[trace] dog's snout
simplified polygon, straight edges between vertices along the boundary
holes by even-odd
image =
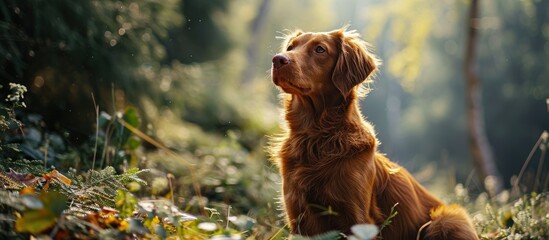
[[[280,54],[276,54],[273,58],[272,61],[274,69],[275,68],[279,68],[290,63],[290,58],[284,55]]]

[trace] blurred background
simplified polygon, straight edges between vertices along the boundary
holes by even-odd
[[[419,180],[441,187],[441,192],[450,191],[458,181],[473,190],[482,191],[484,184],[475,170],[468,134],[466,95],[467,90],[464,72],[468,24],[472,22],[478,35],[473,65],[481,85],[481,108],[485,130],[496,166],[506,188],[520,171],[543,131],[549,129],[549,1],[529,0],[480,1],[478,18],[469,20],[469,1],[382,0],[276,0],[174,0],[154,1],[146,0],[124,1],[97,0],[83,1],[61,0],[3,0],[0,4],[0,74],[2,97],[7,95],[9,82],[19,83],[29,88],[24,100],[27,106],[18,113],[29,128],[40,129],[33,146],[39,147],[59,140],[58,154],[47,159],[53,164],[84,169],[90,167],[92,151],[76,150],[69,155],[67,149],[81,149],[94,144],[97,118],[95,108],[109,114],[135,109],[139,116],[139,129],[176,153],[177,157],[164,153],[148,142],[143,140],[139,159],[130,158],[130,164],[159,170],[157,176],[169,172],[175,174],[181,187],[199,181],[205,197],[234,205],[246,211],[266,202],[275,206],[279,180],[276,167],[268,161],[265,152],[269,136],[279,133],[280,115],[277,90],[270,81],[271,57],[280,50],[281,37],[287,30],[328,31],[347,25],[360,32],[383,62],[380,71],[370,86],[372,90],[362,102],[362,111],[375,126],[382,144],[380,150],[415,174]],[[538,180],[540,186],[547,187],[549,164],[539,164],[540,154],[537,150],[522,179],[526,186]],[[182,187],[178,193],[185,202],[190,203],[198,188]],[[198,164],[195,169],[184,165],[186,161]]]

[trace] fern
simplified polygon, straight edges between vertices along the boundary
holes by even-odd
[[[5,211],[6,207],[15,210],[19,211],[24,210],[25,206],[23,202],[19,196],[19,194],[10,191],[0,190],[0,212],[5,213]]]
[[[136,182],[146,186],[146,181],[141,179],[138,175],[149,170],[140,170],[136,168],[131,169],[121,174],[116,174],[115,169],[110,166],[98,171],[94,170],[89,170],[86,174],[80,175],[75,177],[69,192],[65,191],[70,200],[73,204],[90,206],[100,208],[104,206],[115,207],[115,199],[118,190],[128,191],[125,185],[130,182]],[[75,175],[75,173],[71,171],[70,175]]]

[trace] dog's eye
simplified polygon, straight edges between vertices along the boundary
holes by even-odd
[[[293,45],[292,47],[291,45],[287,47],[286,51],[291,51],[293,49]]]
[[[325,51],[325,49],[323,47],[319,46],[318,45],[315,49],[315,52],[318,53],[324,53]]]

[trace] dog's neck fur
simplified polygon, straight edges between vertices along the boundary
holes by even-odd
[[[358,107],[356,92],[352,91],[346,98],[339,94],[328,94],[335,97],[328,98],[324,95],[319,94],[310,96],[306,96],[294,94],[287,94],[284,99],[285,112],[285,116],[291,130],[296,132],[301,131],[321,130],[324,132],[333,130],[332,127],[347,127],[351,125],[358,127],[363,124],[363,118]]]

